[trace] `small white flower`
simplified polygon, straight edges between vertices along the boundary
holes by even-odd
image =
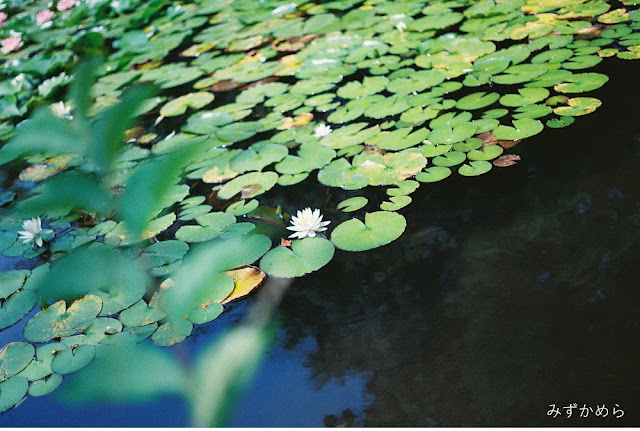
[[[71,110],[71,106],[67,104],[66,104],[62,101],[57,102],[51,105],[51,110],[53,114],[60,118],[74,119],[72,118],[74,117],[70,114]]]
[[[309,208],[305,208],[304,210],[298,211],[296,216],[292,216],[291,221],[292,225],[286,228],[295,232],[288,238],[297,238],[301,239],[307,237],[315,237],[317,232],[321,232],[327,230],[326,226],[331,223],[328,221],[322,221],[323,216],[320,213],[319,209],[312,210]]]
[[[23,222],[23,226],[24,231],[18,231],[19,237],[18,239],[23,240],[23,243],[34,241],[37,246],[40,247],[43,245],[43,241],[42,234],[49,234],[53,232],[51,229],[42,229],[41,225],[41,221],[40,217],[27,220]]]
[[[396,26],[396,27],[401,33],[407,28],[407,24],[405,22],[401,21]]]
[[[332,131],[331,127],[325,124],[321,124],[319,125],[314,128],[315,133],[314,137],[318,138],[322,138],[328,136]]]

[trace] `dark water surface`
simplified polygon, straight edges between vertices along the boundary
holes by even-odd
[[[547,130],[512,149],[523,158],[517,166],[496,169],[480,178],[451,177],[440,183],[425,185],[412,195],[413,203],[402,211],[409,223],[406,233],[393,244],[365,253],[339,252],[326,268],[294,282],[279,310],[280,336],[233,416],[232,426],[311,426],[334,425],[381,426],[451,426],[640,425],[640,205],[640,110],[638,106],[640,64],[607,58],[597,70],[609,75],[612,80],[593,96],[603,99],[603,107],[563,130]],[[168,397],[145,404],[68,406],[57,402],[55,392],[50,396],[27,399],[22,405],[0,416],[0,426],[187,426],[189,421],[183,400]],[[194,335],[173,349],[179,354],[193,354],[224,327],[240,320],[253,298],[236,305],[211,324],[195,328]],[[574,402],[578,407],[568,419],[564,408]],[[547,415],[552,403],[561,410],[556,418]],[[606,404],[608,416],[595,416],[595,410]],[[594,408],[586,417],[580,417],[582,406]],[[620,419],[613,416],[615,405],[625,413]],[[0,335],[15,338],[11,328]]]

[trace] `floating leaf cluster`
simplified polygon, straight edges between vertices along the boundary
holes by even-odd
[[[609,77],[589,70],[608,57],[640,59],[640,11],[635,0],[623,0],[616,10],[604,0],[486,0],[414,1],[350,0],[323,2],[192,0],[84,0],[56,2],[9,0],[2,3],[0,79],[0,162],[18,168],[19,181],[35,186],[32,192],[1,190],[0,253],[8,257],[38,258],[40,267],[0,273],[0,328],[22,321],[40,301],[43,307],[24,324],[24,339],[7,344],[0,353],[0,412],[19,404],[26,394],[40,396],[55,390],[64,375],[86,366],[104,345],[134,343],[147,338],[164,347],[189,337],[194,325],[209,322],[221,314],[226,303],[245,296],[268,275],[297,278],[327,265],[337,249],[356,252],[386,245],[402,235],[407,221],[398,211],[411,204],[411,194],[423,183],[439,182],[452,175],[477,176],[519,161],[512,147],[548,128],[562,128],[601,106],[601,101],[586,94],[603,86]],[[285,185],[309,189],[318,183],[338,190],[322,209],[326,219],[333,219],[328,236],[285,241],[290,214],[301,207],[321,207],[300,192],[299,207],[274,208],[274,191]],[[55,234],[42,248],[18,239],[23,220],[38,215]],[[94,85],[73,72],[80,58],[102,57]],[[377,202],[360,189],[386,187],[385,201]],[[150,84],[159,90],[153,94],[139,84]],[[142,116],[136,128],[130,119]]]

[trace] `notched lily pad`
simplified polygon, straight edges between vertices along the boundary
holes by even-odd
[[[3,382],[26,368],[33,359],[35,353],[35,349],[31,344],[19,341],[9,343],[0,350],[0,382]]]
[[[364,223],[358,219],[351,219],[344,222],[337,226],[333,231],[331,235],[331,240],[337,248],[348,251],[362,251],[372,249],[388,244],[400,237],[406,227],[406,221],[403,216],[394,212],[380,211],[366,214]]]
[[[292,241],[291,248],[280,245],[266,253],[262,258],[260,262],[260,267],[263,271],[271,276],[285,278],[300,277],[306,274],[317,270],[324,266],[330,261],[334,254],[334,245],[328,240],[323,238],[315,237],[313,238],[306,238]]]
[[[85,345],[72,346],[62,351],[55,355],[51,363],[51,367],[52,371],[58,374],[69,374],[77,371],[83,368],[91,362],[95,356],[96,350],[95,346],[87,344]]]
[[[352,198],[346,199],[340,202],[336,207],[344,212],[351,212],[356,211],[364,207],[368,203],[368,199],[361,196],[357,196]]]
[[[67,309],[64,301],[60,301],[39,312],[28,321],[23,330],[23,334],[26,339],[32,342],[45,342],[55,338],[68,336],[78,332],[78,328],[87,322],[95,318],[100,312],[102,308],[102,300],[98,297],[94,295],[89,295],[77,300]]]

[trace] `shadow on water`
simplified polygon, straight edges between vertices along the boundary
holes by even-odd
[[[608,59],[598,70],[613,78],[595,97],[603,99],[603,107],[564,130],[548,130],[512,149],[523,158],[520,164],[471,179],[454,175],[441,183],[425,185],[412,195],[413,203],[402,211],[408,221],[408,229],[398,241],[376,250],[360,253],[338,252],[328,267],[296,281],[280,307],[280,338],[238,409],[231,426],[310,426],[327,425],[416,426],[638,425],[638,395],[640,344],[640,290],[640,192],[637,167],[640,160],[640,132],[630,95],[638,94],[639,63]],[[24,405],[1,416],[4,425],[187,426],[185,407],[176,399],[165,399],[135,406],[63,407],[49,397],[27,399]],[[251,303],[252,299],[239,303],[212,324],[196,328],[193,336],[174,348],[178,355],[190,356],[224,327],[237,321]],[[581,417],[578,408],[568,420],[563,407],[572,404],[592,406],[588,417]],[[596,406],[607,405],[608,417],[595,417]],[[553,403],[562,413],[555,419],[546,414]],[[612,417],[615,403],[625,412],[621,419]]]
[[[579,119],[567,130],[549,130],[513,149],[523,158],[516,167],[495,170],[481,178],[451,177],[441,183],[421,187],[404,213],[410,226],[400,240],[378,250],[355,254],[339,252],[328,267],[297,282],[285,301],[281,310],[291,349],[302,336],[315,336],[319,347],[305,361],[317,386],[355,372],[369,373],[365,391],[374,399],[359,418],[334,412],[325,419],[325,424],[351,423],[371,426],[638,425],[639,334],[640,189],[636,170],[640,159],[640,131],[628,95],[638,93],[638,66],[619,62],[600,69],[613,78],[599,94],[605,104],[598,112]],[[577,408],[569,419],[563,407],[572,403],[593,408],[585,418]],[[547,415],[551,403],[560,408],[561,414],[555,418]],[[596,409],[605,404],[609,415],[595,417]],[[620,419],[612,417],[616,403],[625,413]]]

